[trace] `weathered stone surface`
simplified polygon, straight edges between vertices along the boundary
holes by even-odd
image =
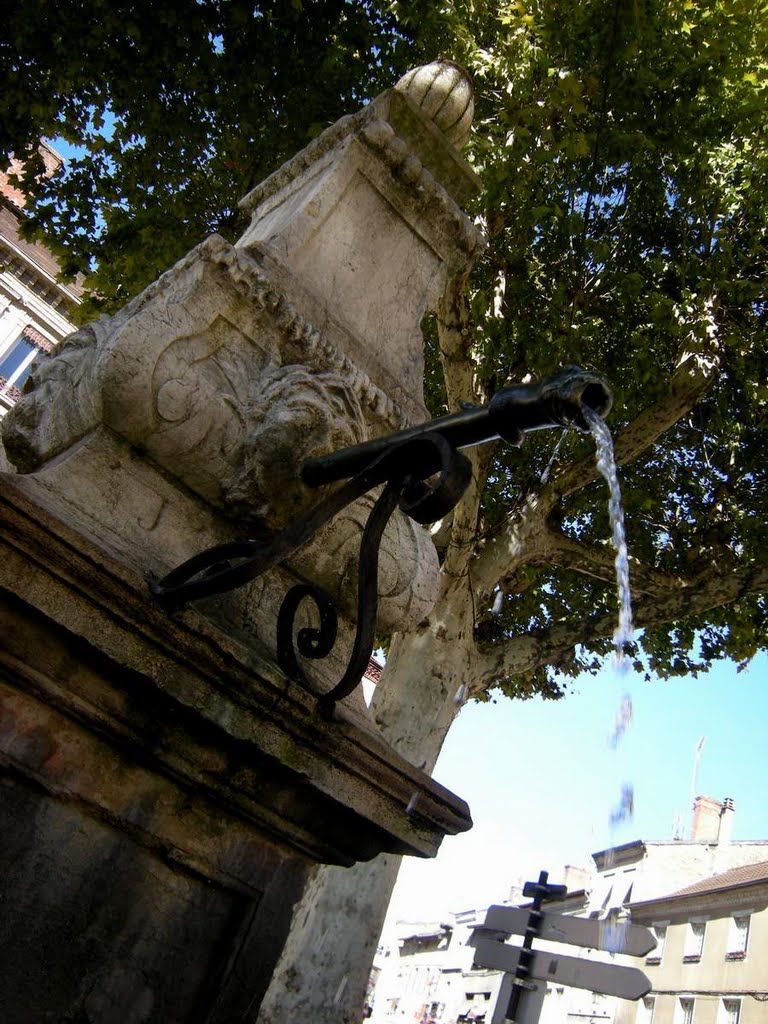
[[[143,451],[206,500],[220,506],[226,499],[227,482],[234,476],[237,485],[243,448],[254,450],[263,415],[262,375],[269,389],[276,374],[304,368],[308,376],[318,375],[314,389],[319,398],[326,390],[321,375],[348,389],[348,405],[359,405],[356,422],[335,427],[340,436],[359,439],[373,428],[391,429],[403,419],[385,395],[363,374],[355,374],[338,341],[338,331],[320,331],[296,311],[276,277],[254,253],[240,253],[218,236],[212,236],[114,317],[103,317],[66,340],[54,356],[41,362],[31,377],[31,390],[4,419],[7,453],[21,471],[32,472],[103,423]],[[294,411],[302,406],[297,394],[290,409],[282,401],[283,427],[290,438]],[[320,435],[307,444],[308,451],[325,450],[336,438]],[[251,405],[255,408],[254,425],[249,422]],[[303,456],[299,448],[290,466]]]
[[[474,99],[471,79],[466,69],[449,60],[439,60],[430,64],[411,69],[394,88],[405,93],[424,115],[432,120],[449,142],[460,149],[468,142],[474,111]]]
[[[435,127],[425,122],[407,96],[392,90],[355,116],[343,119],[246,197],[241,205],[252,212],[251,224],[237,244],[246,249],[258,242],[295,276],[315,299],[326,303],[333,316],[357,341],[354,360],[403,407],[411,423],[426,419],[423,403],[423,343],[420,326],[426,310],[433,309],[448,278],[466,267],[483,242],[478,231],[434,175],[425,158],[451,170],[467,189],[475,177]],[[425,127],[434,133],[424,145]]]
[[[387,849],[430,855],[445,834],[469,825],[467,807],[387,748],[361,717],[348,710],[333,722],[316,715],[311,694],[285,678],[239,639],[217,629],[193,610],[171,620],[149,600],[143,578],[47,512],[27,478],[5,478],[0,496],[0,718],[0,951],[0,1018],[13,1024],[45,1019],[148,1022],[222,1022],[240,1018],[261,999],[289,926],[290,910],[314,861],[348,864]],[[418,818],[407,813],[414,793],[420,793]]]
[[[27,394],[2,424],[6,450],[17,470],[34,474],[111,547],[130,552],[136,567],[159,575],[209,545],[237,536],[239,526],[267,537],[305,513],[323,496],[300,482],[301,461],[427,419],[422,396],[423,357],[420,324],[450,275],[466,267],[481,243],[479,233],[435,176],[436,172],[461,192],[473,187],[475,177],[440,131],[404,93],[393,90],[327,131],[244,200],[253,222],[235,247],[213,235],[118,314],[82,328],[34,371]],[[392,630],[428,613],[436,595],[438,562],[429,534],[396,512],[382,544],[381,629]],[[327,589],[346,616],[354,615],[358,541],[371,501],[362,501],[318,536],[289,565],[299,576]],[[243,619],[260,642],[272,642],[262,623],[277,612]],[[176,537],[159,551],[154,534],[163,518]],[[265,605],[266,579],[252,607]],[[181,485],[176,496],[165,483],[170,477]],[[146,468],[136,468],[135,452],[145,457]],[[187,500],[188,490],[200,499],[200,508]]]
[[[316,1024],[357,1024],[361,1018],[365,984],[397,868],[396,859],[385,855],[370,863],[343,870],[320,866],[294,911],[294,925],[259,1011],[258,1021],[267,1024],[291,1024],[299,1018],[311,1019]],[[423,112],[408,95],[395,91],[376,101],[370,122],[357,126],[366,145],[382,154],[398,184],[427,209],[434,232],[433,253],[441,254],[440,231],[445,231],[460,264],[465,269],[480,243],[472,225],[435,184],[440,181],[460,202],[473,190],[473,176],[436,124],[425,121]],[[397,691],[391,704],[402,709],[402,720],[384,724],[392,730],[389,741],[402,742],[409,758],[421,765],[433,763],[445,714],[444,688],[431,672],[428,650],[424,659],[414,659],[410,669],[413,685],[412,702]],[[291,181],[300,176],[342,132],[349,132],[349,124],[332,129],[311,148],[288,165],[251,198],[259,201],[274,188],[289,190]],[[390,693],[385,679],[373,698],[376,705],[381,695],[385,704]],[[301,209],[293,209],[287,218],[300,218]],[[429,99],[426,91],[415,100]],[[407,336],[402,351],[408,352]]]
[[[57,355],[42,362],[32,377],[33,389],[8,415],[3,429],[9,456],[20,470],[29,472],[106,541],[142,563],[136,567],[159,575],[203,548],[232,537],[232,517],[250,529],[277,531],[313,506],[321,497],[298,480],[301,461],[401,424],[403,415],[364,373],[352,369],[336,330],[320,332],[293,308],[277,282],[278,272],[214,236],[112,319],[104,317],[67,340]],[[382,629],[396,628],[405,615],[424,615],[433,601],[438,566],[433,546],[426,532],[398,514],[388,527],[382,547],[384,582],[380,612]],[[347,584],[356,577],[358,528],[371,504],[363,501],[344,516],[351,528],[343,535],[337,523],[321,534],[296,562],[301,575],[326,588],[349,615],[356,601]],[[162,544],[146,536],[158,528],[160,516],[165,519]],[[406,561],[396,553],[402,537],[410,547]],[[183,491],[167,486],[168,474],[185,484]],[[188,500],[187,487],[203,500],[199,507]],[[149,454],[151,462],[133,457],[136,452]],[[257,620],[255,634],[266,639]]]
[[[230,806],[248,807],[247,815],[255,819],[285,785],[315,803],[313,815],[326,821],[313,839],[290,832],[291,811],[283,806],[281,824],[272,822],[269,829],[288,828],[280,840],[322,860],[342,863],[372,855],[381,841],[381,828],[393,831],[385,846],[425,854],[437,837],[416,828],[404,812],[415,790],[425,787],[453,803],[457,800],[389,749],[363,717],[350,709],[340,710],[338,720],[327,721],[316,714],[313,696],[232,635],[217,628],[192,609],[170,618],[150,600],[143,578],[47,512],[42,504],[28,500],[24,477],[6,478],[0,497],[2,548],[0,586],[25,628],[4,629],[4,662],[14,664],[15,679],[38,677],[37,688],[59,689],[55,706],[67,706],[75,718],[96,715],[102,723],[99,732],[141,747],[195,787]],[[332,812],[317,805],[322,798],[338,803],[337,814],[352,816],[334,832]],[[354,760],[356,773],[336,775],[335,761]],[[358,815],[375,824],[372,846],[360,821],[350,827]],[[271,793],[259,775],[258,760],[273,778]],[[396,789],[385,796],[384,771]],[[365,794],[366,775],[378,793]],[[230,751],[220,757],[213,752],[231,743]],[[249,749],[251,765],[238,764]]]

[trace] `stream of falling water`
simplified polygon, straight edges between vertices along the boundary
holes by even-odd
[[[612,439],[609,429],[601,417],[590,408],[583,406],[583,412],[596,444],[597,468],[608,484],[610,494],[609,513],[613,544],[616,552],[615,561],[619,609],[618,625],[614,633],[614,667],[617,672],[623,674],[630,669],[625,647],[633,638],[633,628],[628,556],[620,489]],[[610,848],[615,846],[615,831],[622,824],[632,820],[634,812],[634,786],[629,782],[623,782],[616,806],[609,813]],[[608,740],[609,747],[616,751],[633,720],[633,707],[630,693],[624,692],[614,718],[613,728]],[[626,921],[609,919],[603,924],[605,948],[616,950],[621,948]]]
[[[618,476],[611,434],[603,419],[589,407],[583,405],[582,410],[595,440],[597,452],[597,468],[606,481],[610,490],[609,515],[613,542],[616,552],[615,563],[619,603],[619,620],[613,637],[616,653],[616,667],[624,671],[628,667],[625,651],[625,645],[633,639],[633,631],[628,554],[625,536],[624,520]]]

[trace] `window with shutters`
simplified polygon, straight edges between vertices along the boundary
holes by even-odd
[[[686,941],[685,945],[683,963],[692,963],[697,962],[701,959],[704,941],[706,923],[690,922],[687,927]]]
[[[727,950],[726,955],[726,960],[742,960],[746,958],[750,923],[750,914],[739,914],[732,917],[730,926]]]

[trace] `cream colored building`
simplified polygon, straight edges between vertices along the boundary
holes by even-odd
[[[766,1024],[768,1020],[768,860],[755,864],[737,867],[694,883],[668,895],[631,903],[629,909],[633,922],[653,926],[660,943],[643,968],[653,985],[653,991],[640,1005],[617,1015],[617,1024]]]
[[[536,941],[536,948],[553,953],[640,968],[654,984],[654,995],[637,1003],[560,985],[548,984],[539,1024],[768,1024],[768,974],[768,840],[736,841],[732,839],[734,802],[699,795],[695,802],[690,839],[638,840],[594,853],[594,870],[566,867],[562,879],[568,888],[568,898],[544,908],[551,913],[590,918],[611,923],[631,920],[656,928],[660,946],[645,960],[604,951]],[[466,945],[473,927],[483,923],[483,911],[469,911],[462,915],[445,915],[448,924],[419,926],[403,924],[389,951],[376,986],[372,1024],[454,1024],[491,1022],[501,977],[500,973],[472,969],[473,950]],[[687,960],[686,946],[704,925],[705,941],[698,961]],[[740,957],[737,941],[746,926],[748,946]],[[520,905],[520,891],[510,894],[509,904]]]
[[[588,901],[580,915],[605,920],[632,920],[647,925],[658,925],[659,946],[664,944],[663,916],[636,916],[635,907],[653,906],[671,893],[677,893],[691,886],[707,884],[714,876],[730,871],[750,870],[768,860],[768,840],[736,841],[732,838],[735,809],[730,797],[720,801],[699,795],[694,804],[690,839],[638,840],[594,853],[595,872],[591,881]],[[566,989],[557,998],[546,1001],[541,1024],[707,1024],[746,1024],[745,1020],[698,1018],[688,1020],[679,1009],[677,1015],[663,1020],[650,1016],[655,1006],[653,999],[637,1003],[610,997],[596,999],[589,993]],[[645,961],[598,951],[568,950],[569,954],[641,968],[655,986],[656,952]],[[718,977],[716,973],[712,979],[712,991],[718,991]],[[708,962],[698,976],[701,982],[710,967]],[[768,960],[765,971],[765,986],[768,990]],[[759,1020],[768,1024],[768,1013]]]

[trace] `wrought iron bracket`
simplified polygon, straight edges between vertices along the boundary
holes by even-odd
[[[600,375],[574,367],[566,367],[542,382],[501,388],[486,407],[474,406],[408,430],[303,463],[302,478],[310,487],[345,481],[308,513],[269,541],[245,540],[221,544],[194,556],[160,579],[150,581],[151,593],[167,610],[174,611],[195,600],[235,589],[253,580],[290,557],[348,505],[378,485],[385,485],[371,512],[363,533],[358,570],[357,619],[356,635],[346,670],[337,684],[319,698],[319,709],[329,715],[337,701],[348,695],[360,684],[374,646],[378,598],[377,587],[379,546],[386,525],[396,508],[423,525],[442,518],[456,505],[471,480],[471,463],[457,449],[501,438],[519,445],[526,431],[562,425],[587,430],[582,408],[587,405],[605,417],[612,403],[611,390]],[[337,639],[338,616],[331,596],[321,588],[307,583],[290,588],[279,610],[277,626],[277,660],[286,675],[312,688],[299,659],[314,660],[328,657]],[[294,640],[296,617],[303,600],[312,600],[319,616],[319,627],[300,627]]]
[[[381,538],[388,521],[397,508],[419,523],[431,523],[448,513],[460,499],[471,478],[471,463],[440,434],[426,433],[394,444],[329,496],[268,543],[252,540],[228,542],[197,554],[160,579],[150,581],[150,591],[168,611],[177,611],[189,602],[238,588],[283,562],[348,505],[378,485],[386,484],[369,516],[362,538],[358,570],[357,625],[353,649],[343,676],[332,690],[318,698],[321,712],[331,713],[336,702],[349,694],[360,684],[373,650],[378,602],[378,559]],[[296,655],[309,660],[327,658],[336,643],[338,618],[333,599],[322,588],[307,583],[290,588],[279,609],[277,627],[277,662],[288,676],[312,687]],[[306,598],[315,604],[321,622],[317,628],[300,628],[294,644],[294,629],[297,611]]]

